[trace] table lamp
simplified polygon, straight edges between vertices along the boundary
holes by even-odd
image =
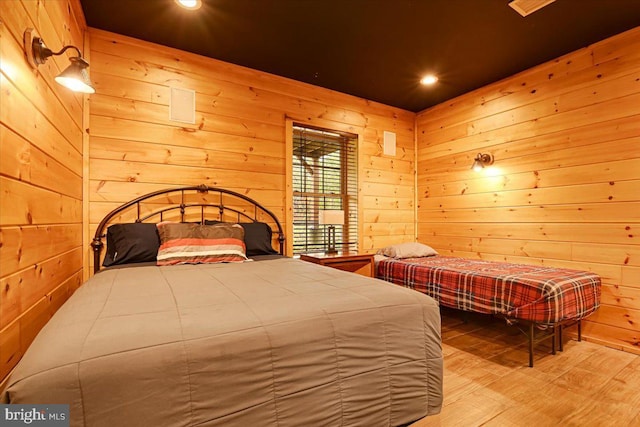
[[[336,248],[335,225],[344,225],[344,210],[323,210],[319,212],[319,224],[324,225],[330,225],[327,229],[327,239],[328,241],[326,253],[330,254],[334,254],[338,252]]]

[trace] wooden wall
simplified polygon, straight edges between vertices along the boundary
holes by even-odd
[[[361,247],[367,251],[398,241],[413,241],[415,237],[415,197],[414,132],[415,114],[325,89],[170,48],[90,28],[91,60],[91,76],[97,91],[90,99],[89,223],[92,233],[102,216],[121,203],[148,192],[172,186],[205,184],[227,188],[250,195],[285,220],[286,169],[285,128],[292,121],[360,134],[360,196],[363,220]],[[196,90],[196,125],[169,121],[169,95],[171,87]],[[381,139],[384,130],[397,132],[398,149],[395,157],[383,156]]]
[[[50,317],[80,284],[82,271],[83,132],[83,98],[58,85],[52,78],[70,64],[64,55],[50,59],[35,72],[27,63],[23,47],[23,33],[27,27],[34,28],[50,48],[58,51],[63,45],[73,44],[82,48],[85,22],[76,0],[39,2],[28,0],[0,1],[0,319],[0,381],[13,368],[37,333]]]
[[[430,244],[445,254],[591,270],[603,277],[602,307],[586,323],[585,334],[590,340],[640,354],[640,30],[632,30],[419,113],[417,117],[418,240]],[[469,170],[477,152],[494,154],[496,167],[479,174]]]

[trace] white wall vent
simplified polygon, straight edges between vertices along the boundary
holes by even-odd
[[[524,17],[554,2],[556,0],[514,0],[509,3],[510,8],[511,7]]]
[[[170,120],[175,121],[193,124],[195,124],[196,115],[195,114],[195,91],[187,89],[175,88],[171,88],[170,97]]]
[[[396,133],[388,131],[383,131],[383,155],[394,156],[396,155]]]

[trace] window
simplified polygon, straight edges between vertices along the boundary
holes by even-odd
[[[323,129],[317,129],[293,125],[293,250],[294,254],[309,252],[323,252],[327,247],[327,231],[329,224],[319,224],[320,212],[326,210],[340,210],[344,212],[344,225],[335,225],[336,241],[336,249],[343,251],[357,251],[358,234],[357,184],[357,135],[349,134]]]

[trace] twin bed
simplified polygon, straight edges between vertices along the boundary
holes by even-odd
[[[382,281],[281,256],[285,237],[275,215],[247,196],[222,189],[199,186],[156,192],[139,198],[114,210],[99,224],[94,241],[96,275],[77,290],[44,327],[9,378],[0,399],[4,403],[70,404],[71,426],[302,425],[401,426],[440,411],[442,401],[442,361],[439,307],[431,297]],[[190,257],[204,263],[169,265],[178,259],[189,262]],[[106,256],[102,257],[105,231],[107,243]],[[110,266],[98,272],[101,262]],[[242,233],[233,223],[241,223]]]
[[[581,320],[597,310],[600,302],[601,280],[599,276],[590,272],[560,268],[441,256],[428,246],[415,243],[390,247],[392,253],[381,251],[384,256],[378,259],[375,277],[421,292],[434,298],[440,305],[458,310],[489,314],[502,317],[512,324],[523,324],[529,327],[526,333],[529,339],[529,366],[533,366],[533,350],[535,342],[546,339],[552,339],[552,351],[555,355],[556,342],[562,351],[562,328],[566,325],[578,324],[578,338],[581,338]],[[544,332],[536,340],[536,330]]]

